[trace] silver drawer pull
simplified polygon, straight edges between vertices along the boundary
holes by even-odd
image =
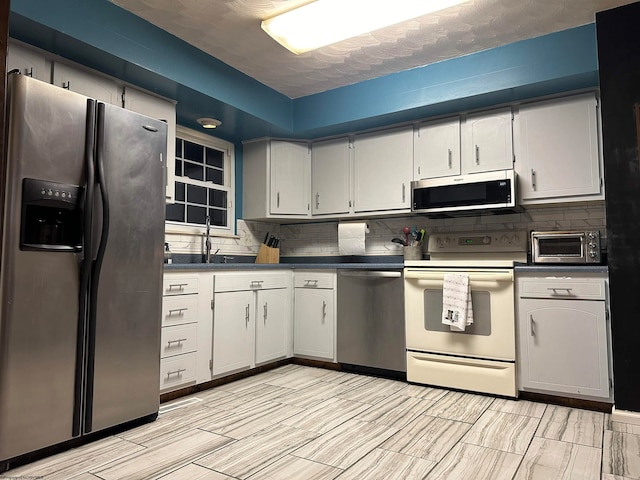
[[[168,345],[170,348],[172,344],[177,343],[179,347],[180,345],[181,347],[181,343],[187,341],[187,338],[179,338],[181,339],[173,340],[168,340]]]
[[[177,290],[182,290],[189,284],[187,283],[180,283],[178,284],[170,284],[168,288],[169,291],[176,289]]]
[[[305,286],[317,286],[318,284],[318,280],[316,279],[305,279]]]
[[[174,375],[180,377],[182,373],[183,372],[187,370],[183,368],[180,368],[174,371],[167,372],[167,379]]]
[[[169,312],[168,316],[171,316],[175,314],[179,315],[183,315],[183,312],[187,311],[188,309],[187,307],[183,307],[185,308],[171,309],[170,308]]]
[[[553,292],[553,294],[558,294],[557,290],[567,291],[566,292],[567,295],[571,294],[572,288],[562,287],[547,287],[547,290],[549,290]]]
[[[252,280],[250,284],[251,287],[254,288],[261,288],[264,281],[262,280]]]

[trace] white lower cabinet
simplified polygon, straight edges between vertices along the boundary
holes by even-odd
[[[213,367],[212,372],[213,376],[246,368],[250,368],[253,360],[252,353],[254,318],[254,295],[252,291],[234,291],[215,294],[213,341]]]
[[[335,288],[336,280],[336,272],[295,271],[294,276],[294,332],[293,355],[323,359],[335,362],[336,292]]]
[[[520,278],[518,282],[519,366],[521,390],[546,393],[579,398],[611,399],[609,350],[606,293],[606,279],[594,277],[577,277],[568,273],[566,277]]]
[[[198,324],[201,314],[198,301],[198,274],[170,273],[164,273],[163,302],[161,325],[160,365],[160,390],[163,394],[171,390],[195,384],[197,375],[198,335]]]
[[[291,319],[291,299],[290,288],[279,288],[256,292],[257,307],[256,316],[256,336],[255,363],[260,364],[287,357],[289,350],[289,323]]]
[[[291,356],[292,352],[291,341],[292,308],[291,291],[291,271],[284,272],[269,272],[225,273],[215,274],[214,289],[213,341],[212,376],[218,376]]]

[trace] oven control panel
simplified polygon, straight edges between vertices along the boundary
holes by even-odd
[[[450,253],[477,252],[526,252],[527,248],[527,231],[511,231],[475,232],[459,232],[436,234],[429,235],[428,247],[427,251],[431,253],[437,252]]]

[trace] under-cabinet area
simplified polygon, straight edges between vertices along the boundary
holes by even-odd
[[[569,397],[607,401],[612,399],[611,349],[608,307],[608,283],[607,274],[566,272],[557,271],[553,273],[518,273],[516,292],[519,370],[519,390]]]

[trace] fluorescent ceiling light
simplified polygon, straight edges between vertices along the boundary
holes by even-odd
[[[261,24],[262,29],[278,42],[295,54],[299,54],[398,23],[462,3],[469,0],[318,0],[265,20]]]

